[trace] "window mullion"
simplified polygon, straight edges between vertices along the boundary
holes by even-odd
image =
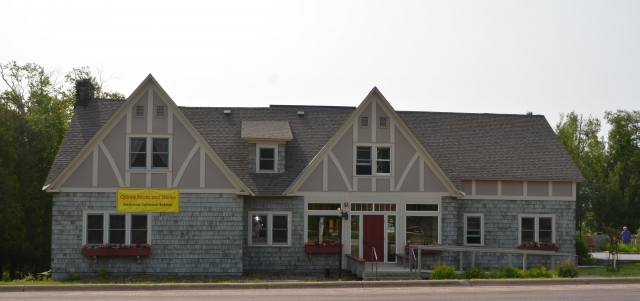
[[[125,244],[131,244],[130,229],[131,231],[131,215],[130,213],[126,213],[125,216]]]
[[[273,214],[269,213],[267,217],[268,224],[267,231],[267,245],[271,246],[272,245],[273,227]]]
[[[151,169],[151,165],[153,154],[152,155],[153,145],[152,147],[153,140],[149,137],[147,137],[146,140],[147,141],[146,146],[146,168],[147,170]],[[151,142],[151,143],[148,142],[152,141]]]
[[[108,243],[109,235],[109,214],[107,213],[108,214],[103,213],[103,243],[101,244],[106,244]]]
[[[539,240],[539,218],[537,215],[534,219],[534,233],[535,241],[538,242]]]

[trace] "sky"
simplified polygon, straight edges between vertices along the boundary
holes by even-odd
[[[452,112],[524,114],[530,111],[544,116],[554,128],[561,114],[571,112],[602,119],[605,111],[640,109],[640,1],[280,1],[116,1],[58,1],[0,0],[0,64],[14,60],[20,64],[32,62],[64,74],[74,67],[100,67],[108,80],[107,89],[130,95],[150,72],[179,106],[254,107],[275,104],[357,106],[375,85],[396,110]]]

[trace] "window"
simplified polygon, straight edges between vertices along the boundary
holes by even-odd
[[[277,149],[278,149],[277,145],[257,145],[257,172],[277,172]]]
[[[379,127],[382,128],[387,128],[387,117],[379,117]]]
[[[167,138],[152,138],[153,143],[152,156],[152,169],[167,169],[169,165],[168,163],[169,161],[169,143]]]
[[[168,169],[170,165],[169,147],[170,148],[169,138],[131,137],[129,145],[129,169],[147,169],[149,165],[151,169]],[[149,163],[147,153],[151,153],[150,161]]]
[[[340,210],[340,208],[341,208],[339,203],[308,203],[307,209],[310,210]]]
[[[291,228],[291,212],[249,212],[249,240],[249,246],[290,246]]]
[[[136,106],[135,115],[135,117],[144,117],[144,111],[145,113],[144,106]]]
[[[413,204],[406,204],[405,211],[406,215],[405,220],[405,235],[406,243],[410,243],[412,242],[430,244],[434,243],[436,244],[440,243],[440,223],[441,223],[439,207],[439,203],[423,203]]]
[[[465,245],[484,245],[483,236],[483,220],[484,214],[465,214]]]
[[[339,212],[337,212],[333,215],[309,215],[307,225],[307,241],[314,242],[339,242],[339,231],[338,227],[339,223]]]
[[[390,147],[377,147],[377,153],[376,174],[379,175],[390,175],[390,168],[391,162],[390,151]]]
[[[519,215],[519,242],[528,242],[532,241],[545,242],[555,242],[555,215],[544,214],[546,215],[540,215]]]
[[[395,212],[396,210],[396,204],[390,203],[375,203],[377,204],[369,203],[352,203],[351,206],[351,211],[366,211],[387,212]]]
[[[375,170],[375,175],[382,176],[391,176],[391,147],[357,146],[356,149],[356,175],[372,175],[373,170]],[[376,160],[372,161],[372,152],[375,152],[376,156]],[[375,162],[375,166],[373,166],[373,162]]]
[[[358,146],[356,154],[356,175],[371,175],[372,168],[371,155],[371,147]]]
[[[157,106],[156,109],[156,117],[162,118],[165,117],[165,106]]]
[[[361,117],[360,122],[360,126],[363,127],[368,127],[369,125],[369,117]]]
[[[149,214],[139,214],[106,212],[90,212],[85,214],[85,221],[83,224],[83,232],[85,233],[83,240],[83,244],[134,244],[138,243],[143,244],[150,243],[150,221]]]

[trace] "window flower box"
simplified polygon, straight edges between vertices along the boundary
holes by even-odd
[[[84,245],[81,251],[81,256],[110,257],[126,257],[149,256],[151,246],[148,244],[142,245],[138,244],[138,245],[133,244],[131,245]]]
[[[558,252],[559,248],[557,244],[555,242],[551,243],[545,242],[538,242],[532,241],[534,242],[523,242],[516,248],[526,250],[545,251],[547,251]]]
[[[322,242],[312,243],[314,242],[309,242],[305,243],[305,253],[340,253],[340,249],[341,245],[339,243],[333,242],[326,243]]]
[[[531,247],[523,246],[518,246],[518,249],[528,250],[541,251],[547,251],[558,252],[559,248],[557,247],[537,247],[529,246]]]

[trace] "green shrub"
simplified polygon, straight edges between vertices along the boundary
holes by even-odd
[[[601,249],[604,251],[610,251],[610,246],[608,242],[605,242],[605,243],[601,245]]]
[[[439,261],[438,262],[435,266],[430,278],[430,279],[434,280],[453,279],[458,279],[459,277],[455,270],[455,268],[450,266],[444,265]]]
[[[492,278],[500,279],[505,278],[513,278],[520,279],[524,278],[524,272],[518,268],[506,266],[504,266],[499,268],[499,269],[492,272]]]
[[[547,270],[547,268],[541,265],[535,264],[531,269],[527,270],[524,274],[525,278],[550,278],[554,277],[552,272]]]
[[[106,269],[103,268],[98,271],[98,273],[99,279],[103,280],[107,280],[109,277],[108,273],[107,273]]]
[[[595,265],[596,261],[596,260],[589,251],[589,248],[586,242],[580,235],[576,235],[576,254],[578,258],[579,265]]]
[[[565,278],[577,278],[579,274],[579,271],[577,267],[572,262],[568,260],[563,260],[556,268],[556,273],[558,277]]]
[[[464,279],[484,279],[488,278],[488,276],[484,269],[480,267],[470,267],[466,269],[465,268],[463,275]]]
[[[72,281],[79,281],[83,279],[82,275],[79,273],[75,273],[71,271],[68,271],[67,274],[67,280]]]

